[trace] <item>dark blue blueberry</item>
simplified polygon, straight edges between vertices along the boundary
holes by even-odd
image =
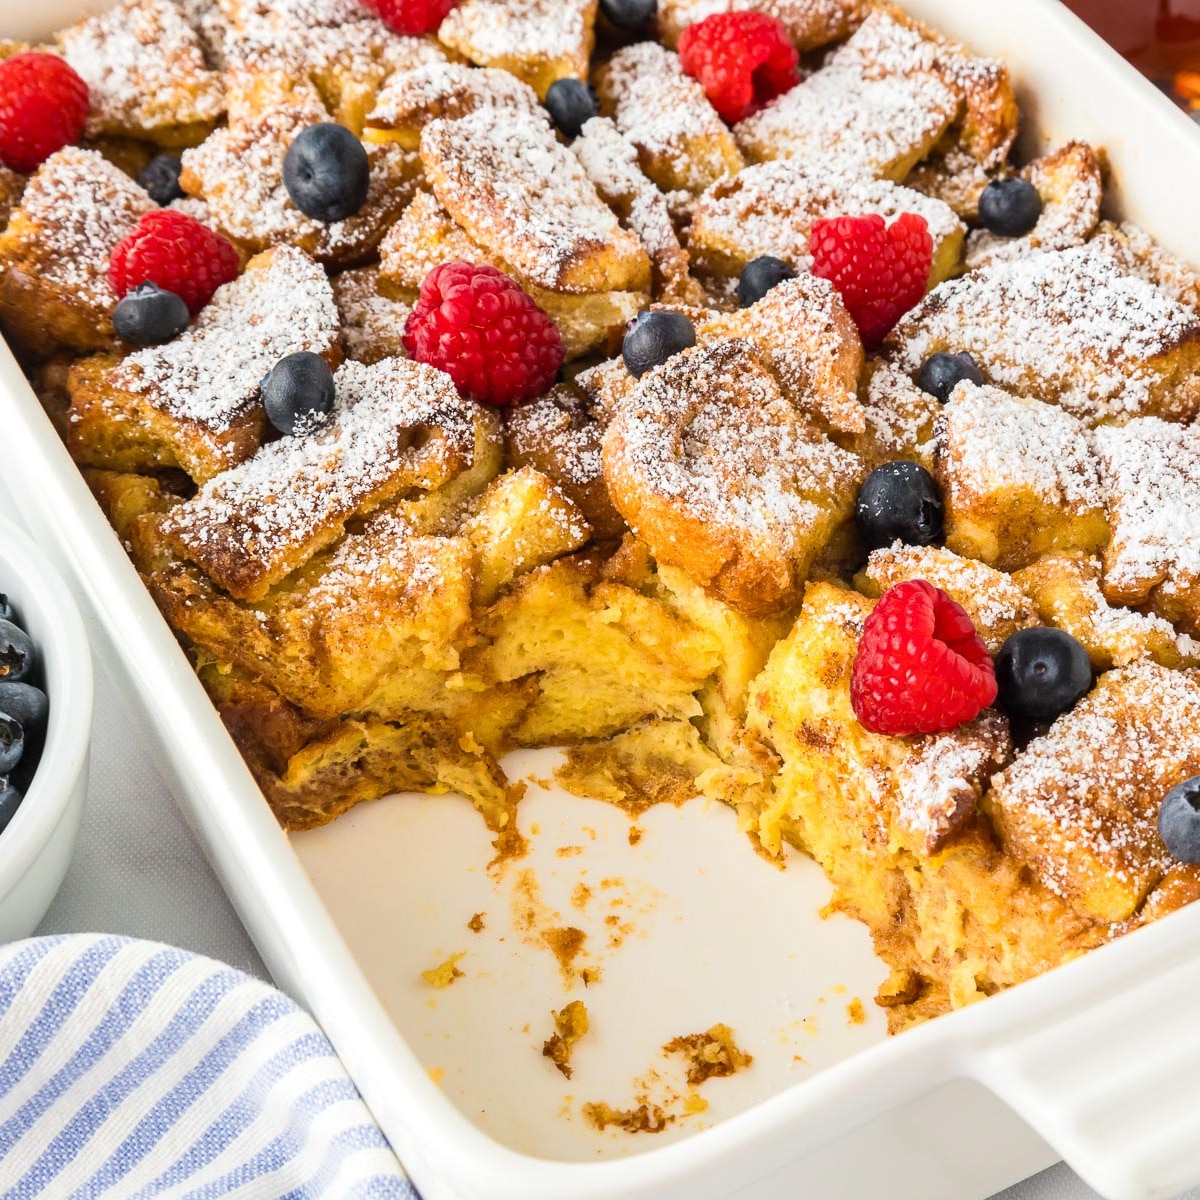
[[[1158,829],[1163,841],[1172,855],[1181,862],[1200,863],[1200,776],[1196,776],[1177,785],[1169,791],[1163,799],[1158,818]]]
[[[275,365],[262,382],[261,393],[267,416],[273,426],[284,434],[304,434],[322,424],[334,407],[335,393],[332,373],[326,361],[314,352],[302,351],[285,356]]]
[[[917,382],[921,390],[933,396],[943,404],[947,403],[955,387],[964,380],[980,385],[984,385],[984,377],[972,356],[967,352],[955,353],[935,353],[923,363],[919,372]]]
[[[0,779],[0,834],[5,830],[15,815],[22,801],[22,794],[6,779]]]
[[[603,15],[615,28],[630,32],[642,32],[646,30],[657,15],[657,0],[600,0],[600,9]]]
[[[1036,627],[1018,631],[1006,640],[995,657],[995,665],[999,703],[1008,712],[1032,722],[1047,724],[1072,708],[1091,688],[1093,676],[1089,657],[1084,647],[1068,633],[1052,627]]]
[[[0,620],[0,679],[16,682],[26,680],[34,668],[36,660],[36,651],[30,636],[12,622],[7,620]]]
[[[858,528],[868,548],[875,549],[890,546],[897,540],[910,545],[930,545],[938,541],[943,531],[944,509],[937,483],[926,469],[915,462],[899,460],[884,464],[870,473],[859,492],[855,513]]]
[[[283,181],[289,196],[300,211],[316,220],[327,223],[342,221],[358,212],[366,201],[370,179],[370,169],[367,153],[360,140],[345,127],[334,123],[323,122],[308,127],[300,132],[288,147],[283,166]]]
[[[681,313],[667,310],[642,312],[626,333],[621,351],[627,368],[635,378],[639,378],[653,368],[659,366],[683,350],[695,345],[695,330],[690,320]]]
[[[7,713],[0,712],[0,775],[6,777],[20,764],[25,748],[25,735],[21,723]]]
[[[737,296],[742,307],[748,307],[756,303],[778,284],[795,277],[795,271],[781,259],[769,255],[758,257],[747,263],[742,272],[737,287]]]
[[[135,345],[155,345],[167,342],[187,328],[190,316],[186,303],[177,294],[159,288],[153,283],[145,282],[127,294],[117,305],[113,313],[113,325],[118,335],[125,341]]]
[[[156,203],[165,207],[175,200],[183,198],[184,194],[179,181],[182,168],[181,158],[175,155],[159,154],[152,158],[137,176],[137,181]]]
[[[596,93],[591,86],[573,78],[564,78],[556,81],[548,89],[545,100],[545,106],[556,126],[563,135],[572,139],[578,137],[585,123],[598,115],[599,109]]]
[[[1042,200],[1036,188],[1029,181],[1017,176],[991,182],[982,192],[978,208],[979,222],[985,228],[1001,236],[1016,237],[1030,232],[1036,225],[1043,208]]]
[[[28,683],[0,680],[0,711],[9,715],[20,722],[27,734],[39,731],[44,727],[48,711],[48,700],[46,694],[38,687]]]

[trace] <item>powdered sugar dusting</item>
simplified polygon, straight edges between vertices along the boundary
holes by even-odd
[[[1020,400],[995,387],[962,382],[956,388],[937,423],[936,437],[952,496],[967,504],[970,498],[1015,491],[1030,492],[1043,503],[1075,516],[1104,506],[1091,435],[1084,424],[1059,407],[1030,400]]]
[[[301,564],[316,549],[334,540],[348,519],[394,497],[401,489],[435,485],[441,478],[425,478],[431,442],[441,443],[452,462],[469,465],[474,445],[473,405],[459,396],[448,376],[428,366],[389,358],[371,366],[348,361],[335,373],[336,405],[330,423],[310,434],[284,438],[261,448],[253,458],[208,482],[194,498],[173,510],[162,527],[182,551],[235,591],[255,591]]]
[[[808,242],[811,225],[818,219],[845,214],[879,214],[889,222],[905,211],[924,217],[937,244],[966,230],[948,205],[891,182],[840,173],[835,166],[819,159],[812,162],[782,161],[751,165],[732,179],[717,184],[696,201],[690,244],[699,251],[713,250],[734,255],[738,261],[748,261],[760,255],[775,255],[799,270],[809,268]]]
[[[338,318],[330,286],[322,269],[301,252],[286,246],[273,251],[268,265],[253,266],[235,281],[221,287],[186,332],[164,345],[144,348],[127,357],[109,376],[110,387],[146,397],[152,405],[176,418],[194,422],[212,433],[222,432],[258,398],[261,380],[283,355],[302,350],[326,354],[338,343]]]
[[[38,282],[69,294],[74,302],[95,308],[106,322],[117,299],[108,281],[109,258],[117,243],[134,230],[142,215],[158,208],[147,194],[121,171],[95,151],[68,147],[49,157],[30,179],[25,189],[20,209],[37,240],[26,247]]]
[[[1152,418],[1141,418],[1119,428],[1101,427],[1095,434],[1100,467],[1108,497],[1109,516],[1114,536],[1106,555],[1105,588],[1127,602],[1143,600],[1154,587],[1169,579],[1175,594],[1191,592],[1200,587],[1200,426],[1183,427]]]
[[[1200,401],[1193,383],[1174,384],[1154,362],[1183,343],[1200,338],[1200,326],[1193,315],[1146,281],[1123,274],[1110,258],[1084,247],[1064,251],[1039,253],[1008,263],[996,264],[938,286],[889,335],[894,365],[913,376],[929,354],[946,349],[970,351],[988,379],[1016,392],[1055,402],[1089,423],[1153,411],[1156,405],[1193,409]]]
[[[673,44],[683,29],[716,13],[735,11],[755,11],[774,16],[783,23],[792,42],[801,50],[809,50],[846,37],[864,17],[867,6],[865,0],[659,0],[659,22],[665,38]]]
[[[88,84],[90,105],[87,130],[92,135],[108,133],[144,136],[190,124],[215,122],[225,108],[218,75],[208,70],[199,38],[172,0],[122,0],[114,8],[65,30],[60,36],[64,57]]]
[[[534,90],[506,71],[487,68],[471,68],[459,63],[438,62],[395,74],[382,88],[367,118],[367,126],[379,128],[420,128],[430,120],[439,118],[458,119],[481,107],[509,108],[547,119]]]
[[[578,487],[585,487],[600,479],[603,473],[598,427],[587,414],[582,397],[570,387],[560,385],[545,396],[509,411],[507,422],[509,441],[518,457],[549,456],[557,467],[556,478]]]
[[[387,357],[406,357],[403,345],[403,330],[412,310],[410,305],[383,295],[379,290],[379,268],[363,268],[338,274],[332,281],[333,293],[341,320],[343,337],[347,358],[370,364]]]
[[[487,65],[509,59],[566,60],[579,64],[577,70],[585,73],[592,37],[590,17],[594,10],[591,0],[464,0],[444,20],[438,32],[439,39],[477,63]]]

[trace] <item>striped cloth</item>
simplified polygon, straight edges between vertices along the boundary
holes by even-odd
[[[310,1017],[276,989],[219,963],[162,945],[108,936],[72,935],[31,940],[0,948],[0,1198],[15,1200],[26,1197],[203,1200],[229,1197],[270,1199],[324,1197],[352,1200],[419,1200],[332,1048]]]

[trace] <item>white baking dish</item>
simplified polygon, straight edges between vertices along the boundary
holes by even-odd
[[[427,1200],[568,1200],[865,1197],[964,1200],[985,1196],[1062,1156],[1100,1192],[1114,1198],[1167,1197],[1200,1180],[1200,1029],[1191,1011],[1200,983],[1200,905],[1027,985],[888,1041],[875,1023],[814,1041],[815,1070],[790,1087],[754,1020],[796,996],[801,1018],[839,983],[868,999],[874,965],[858,927],[813,920],[822,885],[802,864],[780,877],[749,855],[724,812],[658,810],[646,816],[641,858],[627,850],[624,820],[605,807],[534,793],[521,819],[546,825],[534,855],[544,888],[563,884],[571,858],[552,882],[553,847],[597,833],[578,861],[656,883],[662,895],[646,906],[646,945],[632,943],[605,963],[606,981],[585,999],[609,1020],[596,1048],[581,1047],[573,1094],[616,1101],[627,1046],[727,1019],[761,1060],[746,1076],[711,1084],[712,1115],[744,1109],[690,1138],[604,1141],[605,1162],[573,1127],[539,1115],[548,1068],[531,1049],[524,1073],[499,1052],[490,1072],[479,1041],[438,1088],[425,1071],[446,1051],[428,1046],[438,1029],[469,1040],[471,1023],[487,1018],[500,1028],[541,1013],[526,1042],[548,1034],[546,1010],[566,998],[535,954],[508,960],[494,941],[474,941],[461,922],[488,899],[483,828],[465,805],[448,798],[378,801],[293,844],[280,832],[198,683],[6,350],[0,349],[9,481],[27,522],[72,580],[89,613],[95,640],[138,703],[183,805],[275,978],[320,1019]],[[1113,202],[1182,255],[1200,263],[1200,229],[1191,216],[1200,178],[1200,136],[1192,125],[1053,0],[910,0],[909,11],[1009,64],[1019,84],[1026,116],[1047,143],[1079,135],[1107,148],[1117,181]],[[482,964],[454,989],[414,1002],[413,966],[464,948]],[[49,0],[34,11],[18,0],[0,0],[0,36],[33,35],[63,23],[84,6]],[[798,966],[779,951],[791,937],[804,949]],[[471,1087],[492,1112],[467,1115]],[[760,1074],[772,1094],[750,1105]],[[511,1147],[539,1144],[540,1157]]]

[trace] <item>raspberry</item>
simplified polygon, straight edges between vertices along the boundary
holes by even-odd
[[[678,51],[683,70],[701,83],[710,102],[724,121],[733,124],[753,114],[799,82],[798,55],[779,19],[761,12],[729,12],[715,14],[686,28],[679,38]]]
[[[118,296],[123,296],[142,283],[150,282],[181,297],[194,316],[210,301],[218,287],[237,278],[240,270],[240,258],[229,240],[187,215],[167,208],[145,214],[134,230],[115,247],[110,258],[109,280]]]
[[[435,32],[444,19],[458,4],[460,0],[363,0],[367,7],[376,13],[391,30],[402,35],[415,36]]]
[[[541,395],[552,386],[565,356],[560,336],[552,320],[512,279],[490,266],[457,261],[436,266],[423,280],[418,301],[405,327],[404,344],[411,358],[446,371],[463,394],[499,407]]]
[[[933,261],[934,242],[924,217],[908,212],[901,214],[889,228],[881,215],[843,216],[815,221],[811,229],[809,242],[813,274],[827,279],[835,285],[867,345],[877,345],[907,311],[916,305],[925,294]]]
[[[885,592],[866,621],[853,666],[850,695],[854,712],[863,726],[874,732],[902,736],[950,730],[973,718],[997,697],[997,685],[992,661],[968,614],[942,590],[921,579],[904,581]]]
[[[80,138],[88,114],[89,98],[87,84],[66,61],[53,54],[26,52],[0,62],[0,162],[17,172],[30,173],[54,153]]]

